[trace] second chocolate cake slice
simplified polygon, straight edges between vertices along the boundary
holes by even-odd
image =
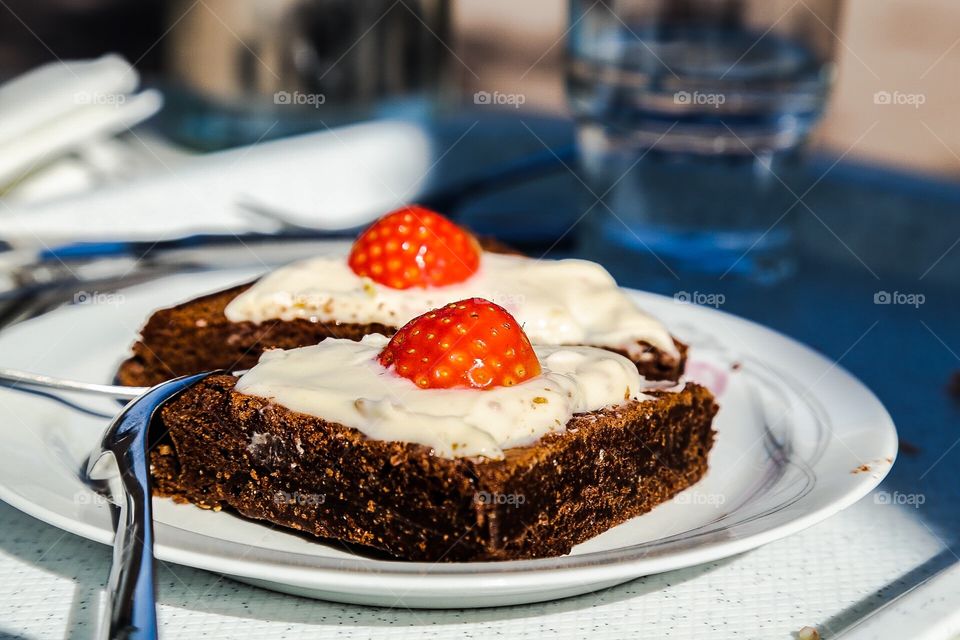
[[[348,255],[334,253],[287,265],[251,283],[207,295],[154,313],[147,321],[129,359],[122,364],[117,377],[122,384],[138,386],[153,385],[171,377],[215,369],[242,370],[254,365],[262,352],[273,347],[287,349],[314,344],[329,337],[355,339],[374,332],[390,335],[413,317],[451,301],[477,295],[498,302],[516,316],[536,344],[591,345],[613,350],[630,358],[644,377],[651,380],[677,380],[683,370],[686,348],[655,319],[641,311],[600,265],[582,260],[538,260],[507,252],[494,242],[482,244],[434,212],[411,206],[385,216],[359,237]],[[456,252],[451,254],[450,244],[456,240]]]

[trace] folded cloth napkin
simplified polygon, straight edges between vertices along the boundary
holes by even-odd
[[[158,240],[173,239],[199,233],[236,233],[276,231],[280,225],[266,217],[254,215],[240,204],[247,201],[281,213],[284,220],[299,225],[332,230],[361,226],[387,210],[416,198],[426,180],[434,154],[429,134],[419,125],[404,121],[383,120],[329,130],[181,160],[175,168],[164,165],[153,174],[85,194],[34,205],[0,204],[0,238],[15,245],[31,246],[84,241]]]
[[[0,185],[7,187],[24,179],[27,175],[84,146],[126,130],[157,112],[162,107],[162,96],[153,89],[134,94],[139,84],[139,75],[129,63],[116,55],[108,55],[95,60],[55,62],[40,67],[0,86]]]

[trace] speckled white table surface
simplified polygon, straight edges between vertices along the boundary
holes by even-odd
[[[596,638],[794,638],[802,626],[816,626],[827,639],[955,558],[944,546],[941,533],[927,526],[914,508],[885,504],[871,496],[844,512],[797,535],[725,561],[644,578],[597,593],[550,603],[480,610],[421,610],[370,608],[303,599],[247,586],[215,574],[164,563],[158,570],[160,635],[164,639],[303,638]],[[58,530],[0,503],[0,639],[94,638],[110,559],[110,548]]]

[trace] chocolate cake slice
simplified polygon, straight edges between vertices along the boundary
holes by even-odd
[[[683,370],[686,350],[658,321],[642,312],[616,284],[612,276],[598,264],[582,260],[549,260],[525,258],[492,239],[480,239],[436,212],[411,204],[386,214],[360,234],[346,256],[323,255],[286,265],[248,284],[208,295],[154,313],[145,325],[129,359],[122,364],[116,377],[122,385],[150,386],[172,377],[219,369],[236,370],[251,368],[266,349],[287,349],[315,344],[330,337],[357,340],[368,334],[392,335],[411,318],[454,300],[478,297],[505,303],[537,344],[596,345],[628,356],[647,380],[677,380]]]
[[[709,390],[690,382],[679,390],[648,391],[647,398],[573,416],[562,430],[549,433],[531,445],[504,449],[502,458],[437,456],[429,447],[415,443],[370,439],[356,429],[288,409],[268,399],[235,391],[236,378],[227,375],[207,378],[164,408],[153,429],[152,472],[155,493],[211,509],[228,509],[245,516],[328,539],[366,546],[409,561],[492,561],[556,556],[618,524],[646,512],[698,481],[705,473],[714,435],[711,425],[717,407]]]
[[[232,322],[225,316],[227,304],[253,285],[245,284],[197,298],[175,306],[155,311],[142,329],[140,339],[133,344],[131,357],[122,363],[117,374],[119,384],[134,386],[151,386],[174,377],[218,369],[245,370],[256,364],[261,354],[268,349],[288,349],[314,344],[328,337],[358,340],[371,332],[391,336],[400,327],[376,323],[316,322],[305,319]],[[646,343],[640,343],[640,354],[634,358],[640,373],[649,380],[677,380],[684,369],[687,347],[682,342],[673,340],[680,357],[674,357]]]

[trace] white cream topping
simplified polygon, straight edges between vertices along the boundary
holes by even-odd
[[[661,323],[639,309],[617,286],[612,276],[598,264],[582,260],[536,260],[520,256],[484,253],[479,270],[464,282],[443,287],[396,290],[356,275],[349,267],[344,256],[324,256],[294,263],[266,275],[246,291],[230,302],[225,311],[226,317],[233,322],[305,319],[316,322],[377,323],[398,327],[419,315],[448,303],[471,297],[482,297],[501,305],[516,317],[534,344],[570,345],[585,344],[621,349],[636,359],[643,353],[637,342],[646,342],[675,357],[678,353],[669,333]]]
[[[435,455],[450,458],[476,456],[500,459],[505,448],[528,445],[551,432],[564,430],[572,415],[648,398],[642,391],[663,386],[645,381],[631,361],[617,354],[593,347],[535,347],[543,373],[518,385],[481,390],[465,389],[424,389],[378,364],[376,357],[389,340],[382,335],[369,335],[359,342],[342,339],[327,339],[315,346],[265,352],[257,365],[241,376],[235,388],[240,393],[266,398],[288,409],[354,428],[372,439],[418,443],[431,447]]]

